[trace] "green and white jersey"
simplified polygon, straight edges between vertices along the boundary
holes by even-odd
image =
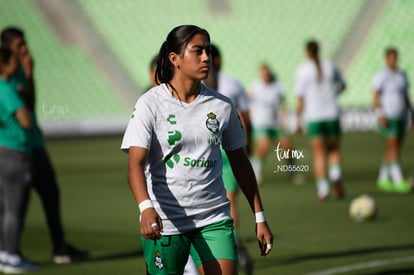
[[[320,64],[322,72],[322,78],[318,79],[317,67],[314,62],[309,60],[297,68],[295,84],[295,90],[299,96],[304,99],[304,113],[303,115],[306,122],[315,122],[338,119],[339,115],[339,107],[337,101],[337,97],[340,91],[338,89],[339,85],[344,84],[344,81],[340,73],[334,64],[327,60],[322,60]]]
[[[379,91],[380,95],[380,102],[383,113],[385,117],[398,120],[405,119],[407,114],[408,108],[406,98],[409,86],[408,80],[406,74],[399,70],[393,70],[387,67],[385,67],[376,74],[373,79],[373,87],[374,91]]]
[[[275,81],[268,84],[260,80],[256,80],[250,87],[251,109],[251,119],[253,127],[258,128],[278,128],[278,118],[279,108],[282,102],[283,98],[283,90],[281,85]]]
[[[243,87],[239,81],[229,76],[224,75],[218,72],[218,79],[217,90],[222,94],[226,96],[231,99],[236,109],[241,112],[246,112],[249,108],[249,99]]]
[[[169,235],[178,234],[213,223],[230,217],[229,204],[221,176],[222,172],[222,160],[220,150],[220,144],[226,150],[235,150],[244,147],[244,134],[241,124],[234,107],[230,99],[213,90],[202,85],[200,93],[196,99],[190,103],[181,102],[172,96],[165,84],[153,88],[139,98],[124,135],[121,147],[126,153],[132,145],[148,149],[146,176],[149,195],[157,212],[162,217],[164,228],[163,235]]]

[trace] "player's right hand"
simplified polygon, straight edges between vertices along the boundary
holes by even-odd
[[[144,238],[152,240],[159,239],[161,238],[161,234],[163,229],[162,221],[158,214],[156,212],[154,208],[146,208],[141,214],[140,229],[141,233],[144,237]]]

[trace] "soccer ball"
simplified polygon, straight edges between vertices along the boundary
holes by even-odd
[[[376,209],[376,204],[374,199],[370,196],[366,194],[363,194],[353,199],[350,204],[349,211],[350,217],[354,220],[358,222],[363,222],[375,218],[377,210]]]

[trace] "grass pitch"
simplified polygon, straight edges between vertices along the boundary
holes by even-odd
[[[273,151],[269,153],[265,166],[264,180],[260,187],[269,223],[276,238],[274,251],[266,258],[260,257],[254,232],[254,219],[243,196],[239,195],[240,227],[239,232],[255,262],[255,275],[280,274],[414,274],[414,194],[404,195],[379,193],[375,186],[378,168],[383,150],[383,142],[376,133],[353,133],[343,135],[343,168],[346,198],[342,200],[331,199],[325,203],[317,202],[312,174],[311,157],[307,137],[293,137],[296,148],[303,151],[304,158],[299,160],[299,165],[309,165],[310,172],[304,172],[305,184],[300,186],[291,185],[285,172],[273,172],[279,163]],[[139,212],[127,185],[127,155],[119,150],[121,137],[96,138],[47,141],[47,147],[55,167],[61,191],[62,215],[67,239],[76,246],[91,251],[91,260],[68,265],[54,265],[51,261],[51,246],[44,216],[37,195],[32,193],[22,244],[23,253],[29,258],[41,264],[41,270],[35,274],[91,274],[95,275],[118,274],[145,274],[145,266],[140,247],[138,218]],[[377,202],[378,216],[373,222],[357,223],[348,218],[349,200],[363,193],[371,194]],[[404,175],[414,174],[414,132],[407,134],[403,149],[402,160]]]

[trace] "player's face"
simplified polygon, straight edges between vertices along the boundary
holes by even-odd
[[[387,66],[393,69],[395,69],[397,67],[398,57],[397,53],[393,52],[391,52],[387,54],[386,59]]]
[[[21,54],[21,52],[27,49],[26,43],[23,37],[16,37],[11,41],[10,45],[10,49],[13,53],[17,55]]]
[[[183,50],[182,54],[178,57],[178,71],[190,78],[194,80],[203,80],[207,78],[210,70],[210,42],[207,37],[201,34],[196,34]]]
[[[260,76],[263,82],[268,83],[272,82],[271,81],[271,75],[267,67],[261,67],[260,70]]]

